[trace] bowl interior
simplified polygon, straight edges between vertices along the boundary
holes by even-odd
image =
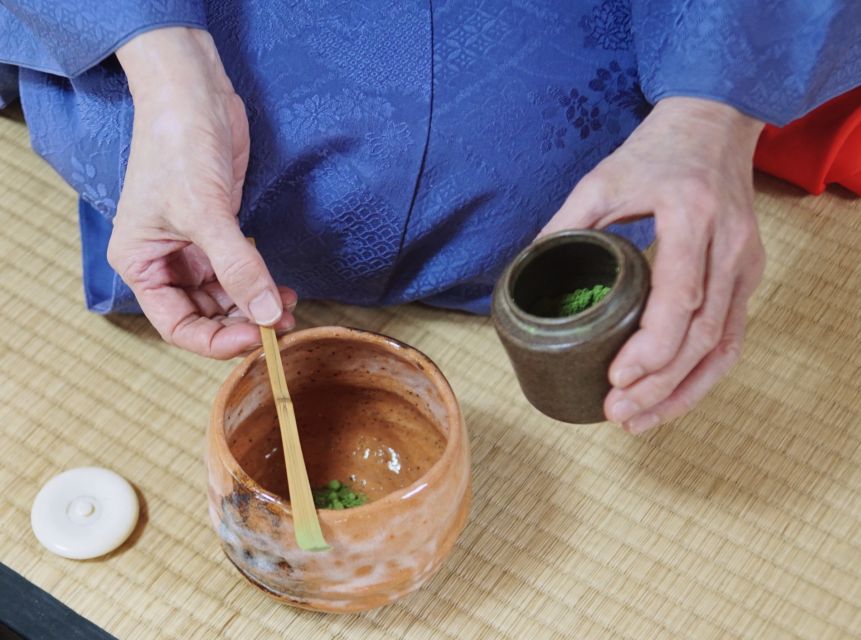
[[[456,431],[458,416],[452,414],[451,391],[434,365],[417,351],[373,334],[353,332],[346,336],[332,336],[290,341],[282,347],[282,359],[296,414],[302,448],[312,488],[321,487],[335,479],[366,495],[370,503],[407,488],[421,480],[443,455],[452,433]],[[289,501],[279,426],[262,356],[253,361],[227,398],[224,426],[228,449],[239,466],[264,490]]]
[[[549,244],[544,251],[537,251],[527,258],[512,274],[510,285],[510,296],[515,305],[527,313],[540,317],[553,317],[553,300],[581,288],[590,288],[597,285],[613,286],[617,278],[619,267],[619,260],[610,247],[592,239],[561,238]]]

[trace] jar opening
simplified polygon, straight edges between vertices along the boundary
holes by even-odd
[[[619,260],[609,248],[590,240],[569,240],[549,247],[527,259],[513,275],[509,293],[514,304],[525,313],[542,318],[560,318],[555,301],[580,289],[591,289],[599,285],[613,288],[619,273]]]

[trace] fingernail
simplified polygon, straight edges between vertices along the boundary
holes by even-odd
[[[612,422],[622,423],[638,413],[639,407],[637,404],[629,400],[620,400],[611,406],[609,418]]]
[[[295,299],[291,302],[290,302],[285,305],[285,309],[290,312],[294,311],[297,305],[299,299]]]
[[[279,300],[269,291],[265,291],[252,300],[249,306],[249,310],[256,324],[267,326],[272,325],[280,319],[283,309]]]
[[[623,388],[628,386],[643,376],[645,374],[641,366],[633,366],[611,373],[611,382],[613,386]]]
[[[637,435],[656,427],[661,421],[659,416],[653,413],[648,413],[636,417],[625,424],[625,428],[632,434]]]

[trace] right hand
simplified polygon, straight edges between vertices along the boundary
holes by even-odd
[[[165,28],[140,34],[118,50],[117,56],[126,73],[135,108],[132,140],[128,166],[108,249],[108,261],[130,287],[146,316],[167,342],[202,355],[222,359],[237,356],[260,343],[258,324],[272,326],[285,331],[295,326],[291,311],[297,302],[295,291],[275,284],[259,253],[243,236],[237,220],[250,145],[247,119],[243,104],[226,75],[211,37],[205,31],[182,28]]]
[[[638,330],[626,343],[610,366],[609,378],[614,387],[605,399],[605,414],[634,435],[689,412],[738,360],[745,331],[747,302],[762,277],[765,257],[755,217],[752,158],[763,123],[723,103],[700,98],[670,97],[661,100],[627,140],[583,178],[542,233],[571,228],[599,228],[653,211],[658,241],[651,290]]]

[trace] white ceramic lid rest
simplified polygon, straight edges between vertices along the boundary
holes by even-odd
[[[60,556],[73,559],[87,559],[102,556],[119,547],[128,537],[135,528],[139,514],[139,503],[134,489],[126,480],[114,472],[107,469],[95,467],[82,467],[66,471],[54,477],[45,484],[35,498],[31,513],[31,526],[36,537],[45,548]]]

